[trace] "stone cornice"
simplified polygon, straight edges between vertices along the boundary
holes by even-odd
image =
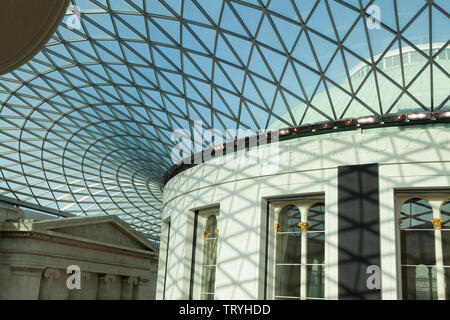
[[[11,227],[3,225],[0,229],[0,238],[25,238],[56,242],[62,244],[71,245],[93,249],[99,249],[105,251],[136,256],[144,256],[157,257],[157,254],[152,252],[139,249],[120,246],[88,239],[46,230],[32,230],[34,231],[19,230],[11,225]]]

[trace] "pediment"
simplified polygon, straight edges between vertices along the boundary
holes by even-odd
[[[82,217],[68,218],[57,220],[42,221],[33,223],[33,229],[42,229],[76,237],[119,246],[150,251],[156,253],[158,252],[158,246],[154,244],[133,229],[126,223],[114,216],[95,216],[91,217]]]

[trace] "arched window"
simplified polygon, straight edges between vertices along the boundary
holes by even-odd
[[[275,226],[275,272],[274,299],[324,299],[324,234],[325,230],[324,225],[324,203],[317,203],[311,206],[311,202],[306,201],[305,203],[299,202],[294,205],[285,205],[280,211],[278,215],[278,222]]]
[[[406,201],[402,206],[400,212],[401,260],[402,272],[402,285],[403,299],[411,299],[432,300],[437,299],[437,287],[435,247],[434,230],[432,221],[433,217],[433,211],[431,206],[426,200],[416,198]]]
[[[217,220],[214,214],[208,217],[206,222],[206,226],[205,230],[203,234],[203,252],[202,267],[201,290],[201,300],[214,300],[215,290],[215,274],[216,268],[217,246]]]

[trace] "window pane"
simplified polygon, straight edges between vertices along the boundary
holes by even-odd
[[[402,279],[403,285],[402,289],[403,293],[403,299],[414,300],[437,300],[437,290],[436,271],[435,267],[427,267],[423,265],[407,267],[402,267]]]
[[[276,236],[276,263],[301,263],[301,233],[294,233],[290,234],[278,233]]]
[[[204,239],[203,250],[204,248],[203,257],[203,265],[215,265],[216,263],[216,252],[217,238],[207,238],[209,239]]]
[[[323,203],[313,205],[310,209],[309,208],[307,220],[309,225],[308,230],[313,231],[324,231],[324,217],[325,207]]]
[[[433,218],[432,209],[428,202],[424,200],[416,198],[408,201],[402,205],[400,214],[403,221],[402,222],[401,229],[412,229],[410,228],[419,229],[433,229],[433,226],[431,220]]]
[[[215,266],[203,266],[202,275],[202,285],[201,292],[204,293],[214,293],[215,275]]]
[[[217,236],[216,232],[217,224],[217,220],[215,215],[212,215],[207,218],[203,242],[203,252],[202,267],[201,290],[201,299],[209,300],[214,299],[215,285],[215,270],[217,251]]]
[[[435,265],[435,254],[434,231],[407,231],[401,230],[401,255],[402,253],[401,261],[402,265],[417,265],[421,264],[430,265]]]
[[[324,296],[324,267],[319,265],[313,265],[311,266],[307,266],[307,297],[314,298],[323,298]]]
[[[299,210],[296,206],[290,205],[284,207],[281,211],[279,215],[279,222],[281,229],[278,231],[283,232],[299,232],[301,228],[297,225],[301,220],[301,215]]]
[[[275,284],[275,296],[300,297],[300,265],[276,265]]]
[[[446,289],[446,300],[450,300],[450,268],[444,268],[445,275]]]
[[[442,238],[443,256],[443,262],[445,266],[450,266],[450,230],[442,230],[441,235],[442,233]]]
[[[441,209],[441,217],[443,220],[442,228],[445,229],[450,229],[450,200],[447,200],[443,205]]]
[[[323,232],[308,232],[307,235],[307,263],[310,264],[320,264],[324,263],[324,238],[325,236]]]
[[[212,237],[216,237],[215,231],[217,227],[217,219],[215,215],[212,215],[208,217],[206,224],[206,230],[205,230],[208,234],[208,238]]]

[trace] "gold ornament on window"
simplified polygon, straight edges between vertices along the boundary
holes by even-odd
[[[204,231],[202,236],[203,240],[204,240],[209,237],[210,234],[208,232]]]
[[[400,230],[402,223],[402,218],[398,218],[398,227]]]
[[[435,230],[441,230],[442,226],[443,219],[441,218],[434,218],[430,221],[433,223],[434,229]]]
[[[280,224],[276,224],[275,223],[274,228],[275,233],[278,233],[280,229]]]
[[[301,228],[302,232],[307,232],[309,225],[307,222],[300,222],[299,221],[298,226]]]
[[[218,237],[219,235],[219,229],[215,229],[216,236]]]

